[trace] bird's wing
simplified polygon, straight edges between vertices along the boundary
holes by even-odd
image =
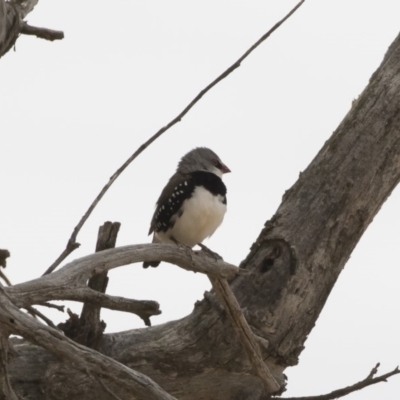
[[[166,231],[174,225],[177,215],[181,209],[184,201],[189,197],[190,197],[194,190],[194,185],[190,178],[190,175],[186,175],[179,172],[176,172],[171,178],[163,190],[156,204],[156,208],[150,225],[149,235],[155,231],[157,232],[162,231]]]

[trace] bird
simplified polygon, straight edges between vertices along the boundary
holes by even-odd
[[[152,243],[171,243],[180,244],[192,248],[214,233],[223,221],[227,208],[227,189],[222,180],[223,174],[231,172],[229,168],[223,163],[217,154],[207,147],[197,147],[185,154],[179,162],[175,173],[171,177],[158,198],[153,216],[150,224],[149,235],[153,234]],[[161,263],[158,261],[143,262],[143,268],[156,267]]]

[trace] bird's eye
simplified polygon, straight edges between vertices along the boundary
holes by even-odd
[[[213,159],[212,162],[215,167],[219,169],[223,168],[222,167],[222,165],[220,161],[216,159]]]

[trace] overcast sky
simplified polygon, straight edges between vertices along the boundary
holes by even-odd
[[[0,60],[1,158],[0,247],[9,249],[12,254],[6,272],[13,284],[35,278],[42,274],[64,248],[74,226],[111,175],[142,143],[179,113],[198,92],[232,63],[297,2],[288,0],[232,1],[88,1],[40,0],[38,6],[28,17],[29,24],[64,30],[65,40],[53,43],[26,36],[19,38],[15,49]],[[396,0],[307,0],[301,9],[230,76],[216,87],[176,126],[162,136],[129,167],[106,195],[77,238],[82,245],[67,261],[93,252],[99,225],[108,220],[122,222],[118,245],[149,242],[147,234],[156,199],[183,153],[197,146],[211,147],[232,170],[224,179],[228,189],[228,211],[223,225],[206,244],[230,262],[237,264],[243,259],[265,223],[275,213],[285,190],[291,187],[344,117],[380,63],[388,47],[400,30],[400,3]],[[396,189],[364,235],[336,284],[300,358],[300,365],[286,371],[289,379],[287,396],[320,394],[364,379],[376,362],[381,361],[381,374],[400,364],[400,305],[398,248],[400,240],[400,191]],[[156,324],[186,316],[210,285],[205,277],[165,264],[156,269],[144,270],[138,263],[112,271],[108,293],[139,299],[150,299],[160,302],[163,315],[151,319]],[[348,396],[349,400],[400,399],[400,376]],[[133,315],[106,311],[102,314],[109,332],[142,327],[142,321]],[[66,319],[65,315],[45,311],[56,323]],[[71,303],[71,309],[79,313],[80,305]]]

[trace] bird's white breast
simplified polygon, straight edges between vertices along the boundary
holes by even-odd
[[[219,195],[215,196],[203,187],[199,186],[195,190],[190,198],[184,201],[182,208],[183,212],[181,216],[177,218],[173,228],[164,234],[171,235],[180,243],[192,247],[201,242],[206,238],[212,235],[222,222],[226,211],[226,204],[223,204],[223,196]]]

